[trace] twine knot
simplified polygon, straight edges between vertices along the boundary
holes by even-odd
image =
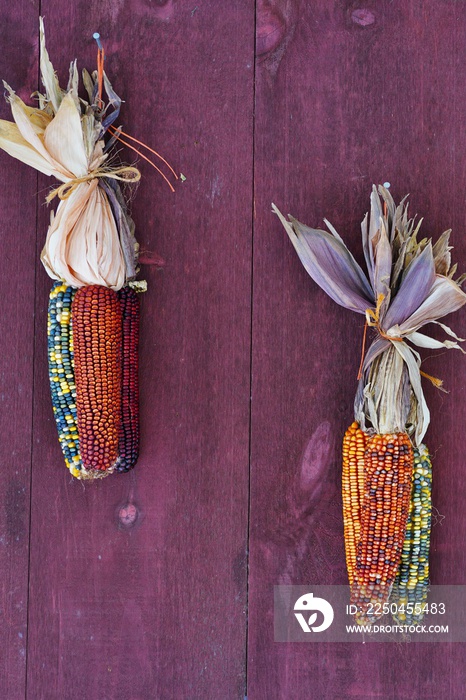
[[[136,168],[132,166],[122,166],[114,169],[96,169],[81,177],[73,178],[62,184],[50,192],[46,198],[47,203],[51,202],[57,195],[62,200],[69,198],[79,185],[93,180],[99,178],[107,178],[130,183],[135,183],[139,181],[141,177],[140,171]]]

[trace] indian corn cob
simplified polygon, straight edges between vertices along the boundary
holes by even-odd
[[[426,446],[422,443],[414,452],[414,458],[413,481],[409,513],[403,545],[400,564],[392,594],[392,599],[397,605],[393,608],[397,610],[393,615],[394,620],[400,624],[416,624],[423,619],[423,608],[427,600],[429,577],[429,558],[432,506],[431,496],[432,486],[432,466],[430,456]]]
[[[175,171],[158,153],[116,126],[122,101],[114,90],[104,69],[104,50],[97,33],[97,69],[92,75],[83,70],[83,82],[88,100],[78,93],[79,77],[76,61],[71,63],[67,89],[62,89],[46,49],[43,21],[40,17],[40,70],[45,94],[37,93],[37,102],[32,109],[5,83],[14,121],[0,120],[0,147],[12,156],[59,181],[46,197],[47,204],[56,198],[60,201],[50,221],[41,260],[49,276],[57,280],[50,294],[48,320],[48,354],[53,408],[65,461],[73,476],[80,478],[97,478],[115,471],[128,471],[137,461],[139,437],[137,367],[139,309],[136,294],[127,284],[145,292],[145,282],[136,280],[138,269],[138,246],[134,234],[134,223],[128,213],[121,185],[137,182],[141,174],[137,168],[116,162],[111,149],[118,140],[151,163],[174,191],[168,177],[131,143],[150,150],[178,179]]]
[[[121,308],[117,293],[107,287],[96,285],[90,285],[79,288],[75,295],[72,306],[74,356],[75,370],[77,416],[81,458],[85,469],[109,470],[114,468],[118,458],[121,415],[122,339]]]
[[[91,479],[105,476],[112,471],[111,466],[104,469],[97,468],[92,463],[85,468],[81,460],[76,395],[76,384],[73,339],[73,322],[78,328],[84,324],[88,330],[84,347],[91,350],[86,356],[92,364],[99,355],[88,340],[92,334],[88,310],[94,296],[94,309],[99,306],[98,301],[102,292],[88,287],[80,295],[88,296],[88,304],[73,307],[72,302],[78,290],[57,281],[50,291],[48,321],[48,341],[49,375],[53,408],[60,442],[67,466],[73,476],[79,479]],[[119,322],[122,330],[121,365],[121,416],[119,422],[118,456],[113,465],[116,472],[125,472],[135,466],[139,450],[138,384],[137,379],[138,355],[139,296],[132,288],[126,287],[118,292],[120,307]],[[77,391],[94,402],[95,394],[89,394],[87,387]],[[98,399],[92,416],[99,415],[102,404]]]
[[[357,544],[360,538],[361,514],[363,503],[365,486],[364,477],[364,462],[367,437],[366,433],[360,429],[358,423],[353,422],[346,432],[343,441],[342,497],[345,547],[347,571],[350,585],[353,584],[356,561]]]
[[[125,472],[133,468],[138,458],[139,450],[139,400],[138,377],[139,312],[139,296],[132,288],[127,286],[119,290],[118,294],[121,306],[122,324],[122,376],[121,399],[121,421],[119,439],[119,457],[115,469],[120,472]]]
[[[418,239],[419,223],[408,217],[408,205],[404,199],[397,207],[386,186],[372,187],[371,210],[362,223],[362,248],[367,269],[365,273],[333,226],[326,220],[328,231],[310,228],[292,217],[288,220],[273,206],[308,274],[337,303],[363,316],[362,351],[354,409],[354,420],[343,440],[342,496],[346,559],[352,599],[357,608],[356,619],[361,622],[374,620],[370,607],[376,608],[376,615],[382,614],[396,579],[401,597],[425,599],[428,576],[428,547],[430,523],[430,462],[422,441],[429,425],[430,415],[422,388],[422,378],[429,378],[438,388],[442,381],[421,372],[421,356],[415,347],[437,349],[460,349],[462,340],[438,319],[461,308],[466,302],[466,295],[461,288],[466,276],[455,277],[457,266],[451,264],[450,231],[445,231],[434,244],[429,238]],[[436,322],[447,334],[446,341],[433,338],[425,332],[425,325]]]
[[[388,602],[391,591],[399,566],[409,510],[413,469],[413,449],[406,432],[381,435],[376,434],[368,439],[364,459],[365,485],[361,516],[360,536],[357,543],[356,563],[351,591],[352,602],[358,607],[358,621],[364,620],[369,607]],[[370,615],[367,619],[376,619]]]
[[[76,397],[76,390],[74,378],[74,362],[71,325],[71,308],[76,289],[57,281],[53,286],[49,296],[48,317],[48,350],[49,376],[53,411],[57,427],[59,440],[67,467],[74,476],[79,477],[82,469],[82,464],[79,449],[79,440],[77,422]]]

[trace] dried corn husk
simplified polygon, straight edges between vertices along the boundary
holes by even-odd
[[[109,162],[103,139],[106,130],[118,115],[121,101],[114,92],[106,75],[104,83],[111,111],[97,97],[96,77],[84,76],[90,96],[89,104],[78,97],[78,77],[76,63],[72,61],[67,91],[61,89],[46,50],[42,18],[40,23],[41,53],[40,68],[46,95],[39,95],[39,109],[28,107],[6,83],[14,122],[0,120],[0,146],[9,154],[45,174],[57,178],[63,185],[49,194],[48,201],[57,196],[60,200],[56,213],[52,215],[41,259],[49,275],[75,287],[98,284],[117,290],[136,276],[137,246],[134,238],[132,223],[127,214],[123,199],[119,194],[118,181],[137,181],[140,176],[136,168],[112,166]]]
[[[450,231],[444,232],[434,246],[429,239],[417,240],[420,224],[408,217],[405,199],[397,207],[387,188],[374,186],[371,195],[371,214],[362,221],[362,244],[368,272],[367,277],[334,228],[326,221],[329,232],[310,228],[291,217],[288,222],[274,204],[272,209],[279,217],[308,273],[336,303],[365,316],[367,325],[375,329],[375,335],[365,355],[355,401],[355,419],[365,431],[372,429],[379,433],[408,432],[416,445],[420,445],[429,424],[430,417],[421,382],[421,358],[414,346],[433,349],[461,349],[460,343],[464,341],[438,319],[457,310],[466,303],[466,295],[461,288],[464,277],[453,280],[457,266],[451,267],[449,239]],[[440,341],[419,330],[432,322],[439,325],[452,340]],[[438,387],[442,382],[430,377]]]
[[[106,193],[98,184],[97,179],[78,185],[68,198],[61,201],[48,229],[46,242],[40,258],[51,278],[65,280],[67,284],[76,287],[94,284],[106,286],[118,291],[124,284],[126,279],[124,259],[115,222]]]

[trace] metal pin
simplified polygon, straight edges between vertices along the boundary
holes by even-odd
[[[98,49],[100,50],[104,49],[103,48],[100,38],[100,34],[97,32],[96,31],[93,35],[93,37],[95,40],[98,46]]]

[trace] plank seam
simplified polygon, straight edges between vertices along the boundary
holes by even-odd
[[[27,590],[26,636],[25,643],[26,647],[25,662],[25,700],[28,698],[29,641],[30,615],[30,594],[31,572],[31,550],[32,528],[32,502],[34,450],[34,419],[35,415],[34,411],[35,391],[35,370],[37,327],[36,300],[37,298],[37,282],[38,278],[37,263],[34,266],[34,278],[33,282],[34,292],[33,346],[32,351],[33,372],[32,373],[32,399],[31,422],[30,472],[29,485],[29,518],[28,551]],[[39,207],[38,194],[36,194],[35,239],[35,259],[37,262],[39,243]],[[40,91],[40,47],[37,59],[37,90]],[[42,15],[42,0],[39,0],[36,24],[36,32],[39,25],[39,19]],[[39,192],[39,171],[36,174],[36,191]]]
[[[245,673],[244,698],[247,700],[248,692],[249,628],[249,591],[250,569],[250,539],[251,517],[251,473],[252,451],[252,399],[253,377],[253,348],[254,294],[254,244],[255,222],[255,146],[256,116],[255,112],[256,106],[256,83],[257,71],[256,48],[257,22],[257,0],[254,0],[253,45],[253,70],[252,103],[252,174],[251,187],[252,191],[251,212],[251,239],[250,284],[250,326],[249,395],[248,468],[247,544],[246,565],[246,589],[245,642]]]

